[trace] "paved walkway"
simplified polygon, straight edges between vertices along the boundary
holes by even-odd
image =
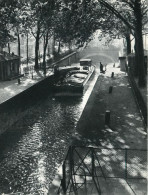
[[[116,63],[116,67],[113,67],[113,64],[108,64],[106,74],[99,74],[99,70],[97,70],[99,76],[97,81],[85,107],[75,130],[75,134],[72,141],[72,145],[81,146],[98,146],[111,148],[134,149],[147,149],[147,137],[143,122],[135,101],[132,91],[128,81],[128,77],[126,73],[121,71]],[[124,179],[113,180],[108,180],[105,182],[101,180],[101,184],[102,194],[109,195],[109,194],[116,195],[125,194],[129,195],[134,194],[129,186]],[[146,194],[146,180],[142,181],[137,180],[133,180],[132,187],[136,192],[136,194]],[[55,195],[60,184],[61,175],[62,171],[60,167],[50,189],[49,194]],[[133,162],[133,166],[143,168],[141,169],[146,175],[146,155],[145,158],[145,164],[142,164],[142,161],[137,163]],[[110,110],[110,122],[109,126],[105,126],[105,114],[106,110]],[[109,93],[109,88],[111,85],[113,88],[112,93]],[[111,168],[115,168],[114,169],[116,175],[116,164],[113,164]],[[82,188],[80,195],[85,194]],[[91,195],[98,194],[95,190]],[[111,76],[112,72],[114,72],[114,76],[112,79]],[[89,185],[87,189],[92,188]],[[138,181],[138,187],[136,186]],[[109,161],[109,155],[108,158]]]
[[[0,103],[2,103],[18,94],[30,87],[37,83],[38,82],[44,79],[44,77],[41,71],[35,72],[37,71],[34,71],[33,76],[32,78],[32,74],[25,75],[25,76],[20,78],[20,84],[18,84],[18,79],[16,79],[9,81],[4,81],[0,82]],[[52,72],[48,72],[47,77],[49,74],[53,74]]]
[[[76,130],[76,140],[82,144],[86,144],[89,145],[89,143],[96,145],[112,148],[113,147],[119,148],[142,149],[146,149],[146,137],[146,131],[140,114],[135,101],[132,91],[131,87],[128,81],[128,77],[126,73],[120,71],[120,68],[116,67],[114,69],[111,64],[107,66],[107,70],[105,74],[101,74],[98,79],[91,95],[79,121]],[[110,129],[105,124],[105,113],[108,109],[110,112]],[[111,85],[113,88],[112,93],[109,93],[109,88]],[[111,76],[112,72],[114,72],[114,76],[112,79]]]

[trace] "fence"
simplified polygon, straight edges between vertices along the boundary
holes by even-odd
[[[88,185],[86,184],[90,181],[90,177],[96,189],[97,194],[101,195],[101,186],[99,178],[104,178],[105,181],[107,178],[114,179],[112,178],[120,179],[124,179],[130,187],[135,195],[136,193],[131,187],[128,182],[131,179],[146,179],[146,173],[147,155],[146,150],[116,149],[103,148],[83,147],[79,147],[73,146],[69,148],[69,149],[66,157],[63,164],[63,177],[61,182],[61,186],[58,193],[68,194],[72,194],[79,195],[79,190],[83,185],[83,187]],[[89,176],[89,181],[88,179]]]

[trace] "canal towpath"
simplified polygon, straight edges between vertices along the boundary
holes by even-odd
[[[105,74],[100,74],[96,83],[83,112],[79,121],[76,128],[74,143],[81,140],[81,144],[85,143],[89,144],[89,142],[92,144],[112,148],[114,147],[119,148],[142,149],[146,149],[146,127],[144,123],[143,119],[136,102],[133,91],[128,79],[128,74],[120,70],[118,62],[114,68],[114,64],[107,64],[107,70]],[[110,120],[109,125],[105,125],[105,119],[106,111],[110,111]],[[111,86],[112,88],[112,93],[109,92]],[[112,73],[115,75],[112,78]]]
[[[117,62],[114,68],[113,64],[107,64],[107,70],[104,74],[100,74],[98,68],[98,78],[91,94],[88,100],[80,118],[76,127],[74,135],[71,141],[71,145],[76,146],[92,147],[113,148],[146,150],[147,148],[147,135],[145,127],[134,97],[131,86],[130,86],[127,73],[121,71],[118,63]],[[128,194],[134,194],[129,187],[124,181],[118,181],[116,182],[110,181],[109,185],[102,183],[102,187],[105,194]],[[60,184],[62,176],[62,165],[57,171],[57,173],[53,181],[48,194],[52,195],[56,194]],[[140,184],[140,182],[133,183],[133,187],[137,190],[138,194],[146,194],[146,181],[145,179],[144,184]],[[110,111],[110,120],[109,125],[105,125],[105,114],[107,110]],[[109,93],[109,87],[112,86],[112,91],[113,92]],[[144,166],[143,164],[139,164],[140,167]],[[112,72],[114,72],[114,76],[112,77]],[[145,165],[145,173],[147,172]],[[112,186],[114,186],[114,191],[112,187]],[[81,194],[85,194],[84,192]]]

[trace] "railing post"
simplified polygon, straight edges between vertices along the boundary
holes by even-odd
[[[70,173],[72,177],[73,169],[73,149],[71,145],[70,148],[69,152],[70,152],[69,156],[70,160],[69,158],[70,168]]]
[[[94,169],[95,171],[94,165],[95,167],[94,162],[94,151],[92,147],[91,151],[92,149],[92,177],[94,180]]]
[[[110,110],[106,110],[105,117],[105,125],[109,125],[110,123]]]
[[[96,188],[97,189],[99,195],[101,195],[101,189],[99,184],[99,182],[97,178],[97,182],[95,177],[96,176],[96,170],[95,170],[95,151],[94,151],[94,148],[91,148],[91,158],[92,158],[92,179],[94,181],[94,184],[95,184]],[[98,182],[98,183],[97,183]]]

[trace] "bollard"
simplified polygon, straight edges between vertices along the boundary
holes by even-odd
[[[110,86],[109,89],[109,93],[112,93],[113,86]]]
[[[111,77],[112,79],[114,76],[114,72],[112,72]]]
[[[110,121],[110,111],[108,110],[106,110],[105,117],[105,124],[108,125],[109,125]]]
[[[20,78],[18,78],[18,84],[20,84]]]
[[[115,67],[115,63],[114,62],[113,67]]]

